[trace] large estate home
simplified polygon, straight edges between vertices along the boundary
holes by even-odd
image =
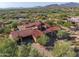
[[[27,41],[28,43],[28,41],[32,42],[36,42],[37,38],[38,38],[43,35],[47,33],[48,33],[60,30],[60,27],[56,26],[51,26],[46,23],[44,23],[37,21],[39,22],[36,22],[25,24],[18,26],[17,25],[18,30],[14,31],[13,30],[10,34],[10,38],[17,41],[23,41],[23,42]]]

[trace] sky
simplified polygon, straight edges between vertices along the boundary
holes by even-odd
[[[44,6],[52,4],[62,4],[58,2],[0,2],[0,8],[8,8],[12,7],[10,8],[15,7],[15,8],[18,7],[18,8],[21,7],[27,7],[25,8],[31,7],[40,6]]]

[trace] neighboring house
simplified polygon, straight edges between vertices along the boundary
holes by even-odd
[[[68,18],[67,20],[76,24],[79,26],[79,17],[70,17],[72,18]]]
[[[71,22],[78,23],[79,23],[79,17],[73,17],[66,19]]]
[[[72,18],[68,18],[67,21],[74,23],[76,25],[74,29],[77,30],[79,30],[79,17],[70,17]]]
[[[17,15],[19,16],[14,16],[13,19],[17,19],[21,20],[27,18],[25,16]]]

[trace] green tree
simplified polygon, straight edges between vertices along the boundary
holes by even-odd
[[[49,41],[49,37],[45,35],[41,36],[41,37],[37,39],[37,42],[41,44],[42,45],[47,45],[45,44]]]
[[[74,49],[71,48],[70,45],[71,47],[70,42],[62,41],[57,41],[55,44],[54,48],[53,49],[52,55],[53,53],[53,55],[58,57],[58,56],[62,57],[67,56],[68,57],[72,57],[76,56],[76,52],[75,54]]]

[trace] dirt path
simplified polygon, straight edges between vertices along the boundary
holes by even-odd
[[[32,46],[34,48],[37,50],[38,50],[38,52],[42,55],[46,57],[53,57],[51,53],[52,52],[48,52],[50,51],[46,50],[44,46],[43,46],[38,43],[33,43]]]

